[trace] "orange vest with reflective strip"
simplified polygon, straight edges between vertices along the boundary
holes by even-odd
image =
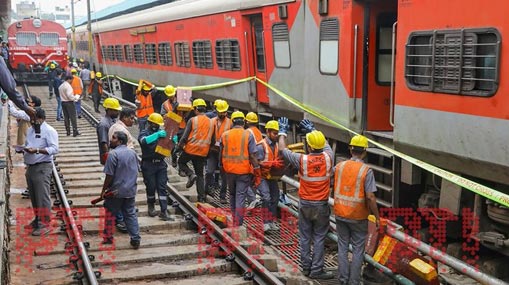
[[[184,151],[189,154],[203,157],[207,156],[210,148],[213,131],[213,125],[212,120],[203,114],[201,114],[190,119],[191,129],[186,143],[184,147]]]
[[[179,127],[180,129],[184,129],[186,126],[186,124],[183,113],[182,111],[176,111],[175,113],[182,117],[182,119],[180,123],[179,122]],[[172,112],[173,112],[173,107],[169,100],[166,100],[163,104],[163,106],[167,113]]]
[[[219,117],[213,117],[212,120],[214,124],[215,128],[215,135],[216,139],[221,138],[223,133],[226,131],[230,130],[232,126],[232,123],[230,119],[226,117],[225,118],[222,122],[221,120],[220,122]]]
[[[364,186],[367,172],[370,168],[365,164],[358,161],[348,160],[337,164],[334,179],[334,212],[336,216],[354,220],[362,220],[367,219],[369,212],[365,198],[365,191]]]
[[[275,143],[274,151],[272,151],[272,149],[266,139],[262,139],[259,143],[263,146],[265,154],[264,158],[260,162],[261,171],[263,179],[269,179],[273,176],[272,173],[273,167],[264,163],[264,162],[277,160],[279,152],[277,143]]]
[[[247,129],[251,134],[252,134],[254,138],[256,143],[258,144],[259,143],[263,140],[263,137],[261,132],[256,126],[252,126]]]
[[[73,75],[73,79],[71,83],[71,84],[73,91],[74,95],[76,95],[81,96],[83,92],[81,83],[81,79],[78,77],[79,76]]]
[[[300,162],[299,176],[300,180],[299,195],[300,199],[315,201],[324,201],[328,200],[330,191],[330,180],[332,169],[332,159],[324,152],[317,154],[301,155]]]
[[[250,133],[242,128],[234,128],[223,133],[221,140],[223,146],[221,155],[221,159],[223,167],[226,173],[239,174],[239,175],[251,173],[251,166],[249,158],[249,151],[248,146]]]
[[[151,93],[146,96],[144,96],[140,94],[136,95],[137,99],[140,103],[139,107],[137,109],[137,117],[140,118],[148,117],[150,114],[154,113],[152,98]]]

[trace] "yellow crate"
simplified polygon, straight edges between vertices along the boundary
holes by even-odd
[[[430,281],[436,278],[437,278],[437,272],[435,268],[431,265],[418,258],[416,258],[409,263],[411,270],[420,277],[426,280],[426,281]]]
[[[384,236],[377,249],[373,257],[374,260],[383,265],[385,265],[391,254],[397,242],[398,241],[394,239],[389,236],[385,235],[387,236]]]

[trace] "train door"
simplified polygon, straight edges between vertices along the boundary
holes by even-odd
[[[397,0],[392,0],[388,1],[365,1],[365,28],[364,57],[363,96],[365,100],[366,130],[371,131],[392,131],[391,120],[391,104],[393,104],[393,100],[391,100],[391,90],[393,43],[393,27],[397,18]]]
[[[267,70],[265,54],[264,31],[263,25],[262,18],[261,14],[258,14],[250,16],[251,32],[251,40],[252,46],[251,46],[253,58],[253,62],[254,66],[250,67],[250,70],[254,70],[253,75],[262,80],[266,82],[268,78],[267,74]],[[267,87],[257,81],[256,83],[256,91],[258,102],[263,103],[269,103],[268,92]]]

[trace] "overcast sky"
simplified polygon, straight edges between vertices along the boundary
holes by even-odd
[[[28,3],[35,2],[38,7],[40,7],[43,12],[50,12],[54,10],[54,6],[60,6],[71,5],[71,0],[28,0]],[[122,2],[124,0],[90,0],[91,10],[94,11],[99,11],[105,8]],[[75,13],[79,15],[85,15],[87,7],[87,0],[74,0],[75,4]],[[11,0],[11,5],[13,10],[15,10],[16,4],[22,2],[21,0]]]

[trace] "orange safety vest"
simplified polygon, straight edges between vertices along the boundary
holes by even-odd
[[[89,84],[87,92],[90,94],[92,93],[93,87],[96,84],[98,84],[98,91],[101,96],[103,93],[103,89],[102,84],[101,84],[96,80],[91,80],[90,84]]]
[[[191,124],[191,129],[186,143],[184,147],[185,152],[189,154],[203,157],[207,156],[209,151],[212,137],[214,124],[213,126],[212,120],[203,114],[194,117],[189,120]]]
[[[365,191],[364,187],[365,183],[366,175],[369,169],[367,165],[358,161],[348,160],[337,164],[334,179],[334,211],[336,216],[354,220],[362,220],[367,219],[369,212],[365,198]]]
[[[247,174],[251,173],[251,166],[249,158],[249,149],[248,149],[250,133],[242,128],[234,128],[225,132],[224,132],[221,138],[221,141],[223,145],[221,156],[222,165],[226,173],[238,174],[240,175]]]
[[[150,114],[154,113],[154,111],[151,93],[146,96],[145,96],[140,93],[141,94],[137,94],[136,98],[140,103],[139,107],[137,109],[137,117],[140,118],[148,117]]]
[[[170,101],[168,100],[166,100],[163,104],[163,108],[165,109],[167,113],[171,112],[175,112],[173,110],[173,107]],[[184,116],[182,111],[176,111],[175,113],[183,118],[179,124],[179,128],[181,129],[185,129],[186,125],[186,120],[185,122]]]
[[[299,175],[300,179],[299,196],[301,199],[315,201],[325,201],[329,199],[330,185],[330,178],[332,170],[332,159],[324,152],[318,154],[302,155],[300,159],[300,164]]]
[[[261,132],[256,126],[252,126],[247,129],[251,134],[252,134],[254,138],[256,143],[258,144],[259,143],[263,140],[263,137]]]
[[[76,95],[81,96],[83,92],[81,83],[81,79],[78,77],[79,76],[73,75],[73,79],[71,83],[71,84],[73,91],[74,95]]]
[[[214,124],[215,128],[215,135],[216,139],[221,138],[223,133],[226,131],[230,130],[232,126],[232,124],[231,120],[227,117],[222,121],[219,120],[219,117],[214,117],[212,120]]]
[[[283,169],[276,168],[273,166],[265,164],[264,162],[270,161],[274,161],[278,159],[279,153],[278,145],[279,144],[275,143],[274,151],[272,151],[272,149],[266,139],[263,139],[258,143],[261,144],[264,149],[265,154],[264,158],[260,161],[260,165],[261,169],[262,177],[267,180],[273,178],[271,179],[279,178],[281,175]]]

